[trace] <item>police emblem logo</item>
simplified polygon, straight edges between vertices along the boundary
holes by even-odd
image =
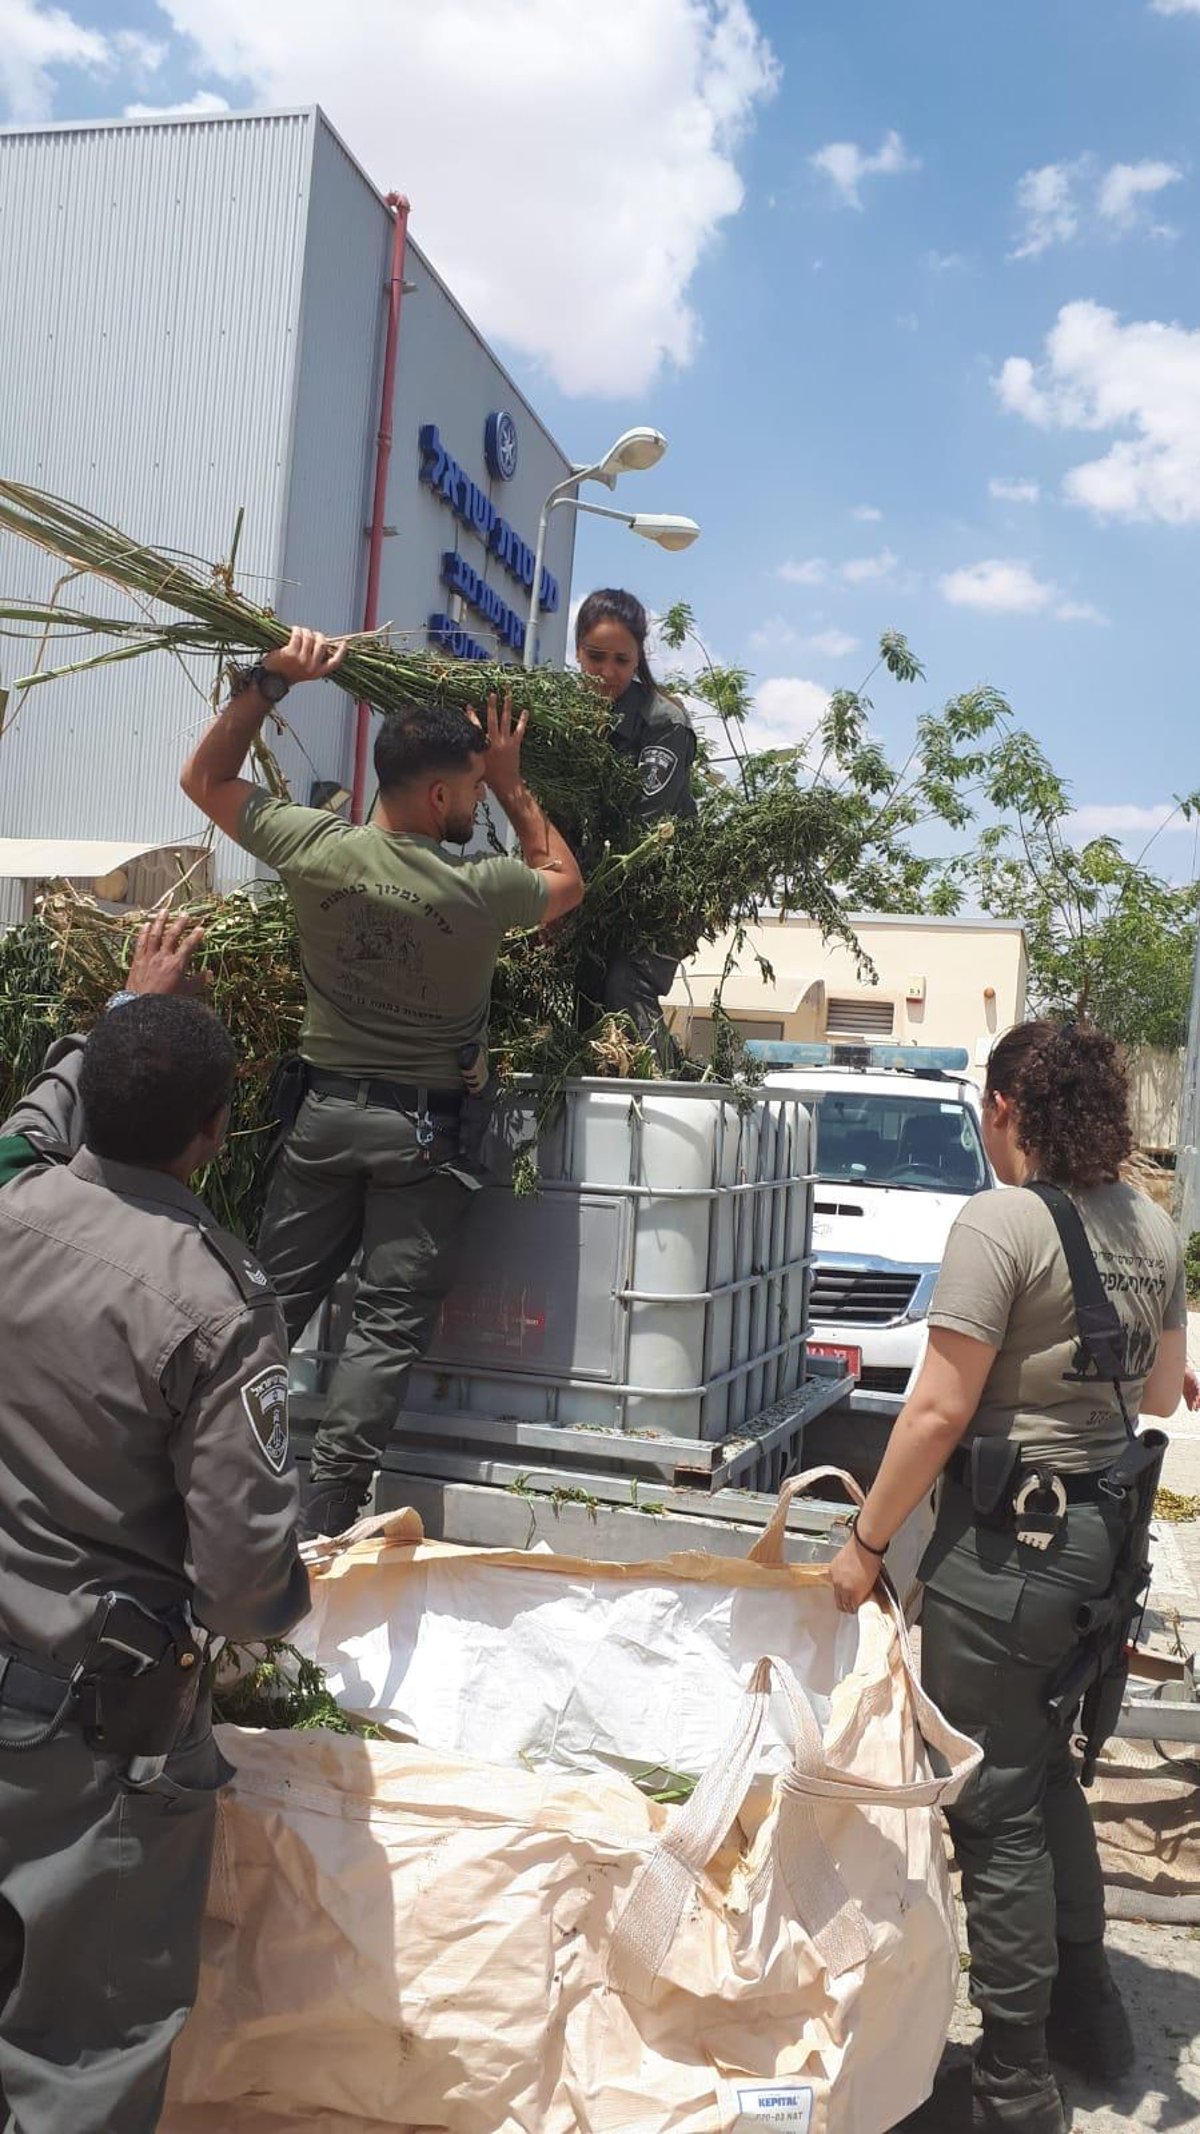
[[[649,746],[641,752],[639,763],[644,797],[654,799],[665,790],[678,766],[678,757],[669,749],[662,746]]]
[[[518,462],[518,436],[514,420],[507,411],[499,411],[489,415],[485,428],[485,457],[489,471],[496,480],[510,481],[515,474]]]
[[[277,1364],[260,1371],[241,1388],[241,1399],[254,1436],[269,1464],[276,1473],[281,1473],[287,1460],[289,1445],[288,1414],[288,1375],[286,1367]]]

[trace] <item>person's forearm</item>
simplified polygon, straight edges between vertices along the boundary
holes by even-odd
[[[270,706],[254,687],[236,695],[208,728],[182,773],[181,782],[187,792],[219,785],[238,778],[246,757],[261,728]]]
[[[890,1543],[914,1509],[926,1498],[962,1436],[962,1426],[948,1422],[934,1410],[909,1404],[901,1413],[894,1426],[877,1475],[860,1514],[860,1529],[865,1542],[880,1550]]]
[[[568,866],[574,872],[576,863],[565,840],[550,821],[523,779],[516,784],[494,794],[516,832],[524,862],[533,869]]]

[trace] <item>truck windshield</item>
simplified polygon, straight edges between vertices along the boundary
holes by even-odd
[[[816,1169],[823,1181],[931,1190],[968,1195],[987,1187],[990,1179],[980,1135],[972,1110],[960,1101],[936,1100],[898,1091],[893,1095],[827,1090],[816,1099],[817,1144]]]

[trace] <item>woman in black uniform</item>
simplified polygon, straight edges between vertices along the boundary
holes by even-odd
[[[612,706],[611,740],[616,751],[637,765],[641,781],[640,817],[647,825],[668,815],[680,820],[692,820],[698,811],[691,789],[691,770],[696,751],[696,735],[684,707],[660,691],[649,668],[645,649],[648,624],[645,610],[632,594],[619,589],[600,589],[584,600],[576,622],[576,652],[581,669],[597,682]],[[677,969],[675,958],[658,953],[651,944],[633,942],[607,965],[601,985],[603,1010],[627,1014],[642,1038],[662,1040],[662,997],[669,991]]]
[[[1066,2124],[1051,2062],[1104,2082],[1128,2073],[1136,2056],[1127,2018],[1103,1952],[1104,1894],[1091,1818],[1075,1772],[1070,1723],[1056,1727],[1048,1710],[1052,1685],[1078,1646],[1077,1611],[1106,1594],[1126,1529],[1129,1503],[1104,1485],[1127,1436],[1117,1388],[1092,1369],[1079,1335],[1074,1294],[1054,1216],[1034,1192],[986,1191],[966,1202],[952,1230],[929,1315],[928,1358],[901,1414],[851,1540],[830,1567],[839,1607],[855,1610],[874,1586],[882,1552],[903,1522],[944,1474],[935,1534],[923,1560],[922,1671],[927,1689],[953,1723],[982,1743],[984,1763],[948,1817],[964,1882],[973,1999],[983,2015],[983,2036],[972,2070],[972,2127],[1063,2134]],[[982,1123],[988,1155],[1003,1186],[1058,1185],[1074,1205],[1125,1339],[1121,1393],[1130,1415],[1170,1416],[1184,1393],[1186,1298],[1181,1243],[1169,1216],[1118,1175],[1132,1148],[1126,1081],[1113,1043],[1096,1031],[1035,1021],[1012,1030],[994,1047],[987,1074]],[[1014,1499],[1036,1468],[1039,1504],[1054,1503],[1049,1532],[1019,1518]]]

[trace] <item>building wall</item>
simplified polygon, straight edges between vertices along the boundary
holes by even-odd
[[[976,1070],[982,1069],[994,1037],[1024,1016],[1027,968],[1021,929],[985,921],[902,919],[865,915],[851,920],[862,949],[876,967],[877,983],[859,975],[852,952],[841,942],[824,942],[814,922],[801,918],[765,921],[747,929],[747,944],[722,995],[726,1010],[746,1033],[804,1041],[858,1035],[871,1042],[966,1047]],[[683,968],[669,998],[680,1035],[703,1050],[707,1013],[732,944],[728,936],[701,951]],[[754,961],[755,951],[773,967],[774,979],[763,980]]]
[[[239,584],[281,614],[331,629],[361,626],[393,225],[384,203],[317,110],[260,116],[56,127],[0,133],[0,463],[6,474],[70,499],[159,548],[183,548],[211,561],[227,554],[239,507],[246,507],[238,559]],[[419,478],[421,426],[436,422],[450,450],[533,545],[539,504],[569,464],[415,245],[410,243],[403,311],[380,613],[424,646],[429,615],[448,608],[441,555],[457,547],[523,616],[528,595]],[[30,694],[0,746],[0,835],[169,839],[195,831],[195,814],[178,789],[178,768],[208,712],[212,662],[184,666],[160,655],[66,679]],[[277,752],[296,797],[307,801],[315,777],[349,783],[354,706],[332,686],[296,693]],[[25,544],[0,537],[0,582],[16,596],[49,597],[60,566]],[[563,656],[574,515],[557,513],[548,562],[562,584],[560,607],[541,636],[544,657]],[[483,424],[499,408],[512,413],[521,446],[515,479],[490,483],[484,469]],[[80,579],[63,596],[92,612],[128,612],[124,597]],[[221,840],[216,862],[223,881],[250,873],[253,863]],[[12,683],[29,654],[0,645],[3,681]],[[483,638],[488,625],[466,614],[466,628]]]
[[[293,114],[229,123],[125,123],[0,133],[0,463],[6,474],[76,502],[157,547],[179,547],[213,560],[228,551],[239,506],[247,507],[238,568],[271,598],[278,566],[311,157],[311,122]],[[206,714],[212,664],[180,665],[158,656],[72,677],[33,692],[0,745],[0,835],[170,838],[195,831],[195,814],[178,789],[178,766]],[[47,596],[62,573],[58,564],[23,543],[0,539],[1,582],[16,596]],[[84,578],[63,589],[62,600],[96,612],[128,611],[123,598]],[[9,641],[0,648],[6,681],[22,672],[20,650]]]

